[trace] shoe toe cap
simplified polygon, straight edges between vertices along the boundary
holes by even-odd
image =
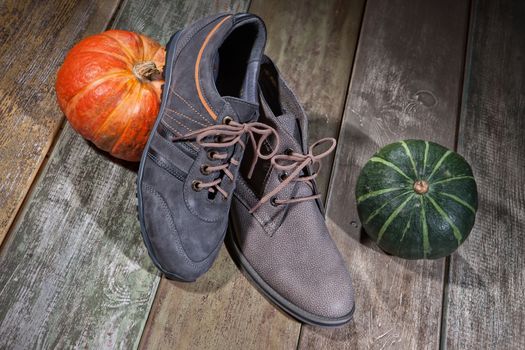
[[[345,322],[351,318],[354,308],[354,293],[352,284],[349,276],[346,271],[341,271],[341,273],[333,275],[325,279],[320,279],[321,284],[318,289],[313,291],[315,300],[312,301],[308,307],[307,311],[319,316],[323,319],[330,321],[342,320]]]
[[[315,230],[304,220],[286,224],[271,235],[266,232],[258,221],[238,210],[234,222],[233,229],[239,233],[236,239],[239,248],[244,258],[264,291],[272,297],[277,303],[294,316],[306,322],[323,326],[339,326],[351,320],[354,308],[354,292],[351,278],[344,261],[324,224],[317,224]]]

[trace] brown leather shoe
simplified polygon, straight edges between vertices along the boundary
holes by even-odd
[[[326,227],[323,207],[316,189],[315,177],[319,167],[319,160],[330,153],[335,147],[335,139],[322,139],[307,149],[307,120],[304,112],[294,95],[281,78],[273,63],[265,56],[259,77],[261,110],[260,121],[276,129],[280,139],[277,155],[268,160],[260,159],[250,179],[248,166],[242,165],[230,213],[230,221],[227,242],[232,256],[255,284],[271,301],[298,320],[314,325],[325,326],[340,326],[350,321],[354,311],[354,295],[349,272]],[[274,151],[269,143],[265,141],[263,153],[269,154]],[[247,149],[247,154],[254,149]]]

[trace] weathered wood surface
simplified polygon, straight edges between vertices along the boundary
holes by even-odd
[[[76,1],[72,0],[52,1],[13,1],[3,1],[0,6],[0,165],[0,240],[1,244],[39,169],[63,121],[63,116],[59,111],[54,92],[55,74],[67,51],[84,36],[103,30],[109,21],[119,1]]]
[[[57,348],[131,348],[136,344],[154,294],[158,278],[144,250],[137,229],[133,187],[122,185],[134,182],[134,172],[108,160],[102,161],[103,156],[90,147],[67,125],[37,185],[19,224],[5,242],[0,259],[0,349]]]
[[[355,184],[359,173],[367,160],[382,146],[401,139],[412,138],[428,139],[453,149],[461,86],[468,17],[468,1],[437,1],[398,0],[392,1],[368,0],[366,6],[340,137],[340,142],[337,152],[327,202],[327,218],[330,230],[346,260],[354,281],[356,292],[356,311],[353,322],[340,329],[326,330],[305,326],[301,334],[299,348],[328,349],[436,349],[439,344],[439,336],[444,267],[444,259],[433,261],[407,261],[384,254],[367,238],[360,225],[355,202]]]
[[[254,0],[250,6],[250,11],[262,17],[267,24],[268,40],[266,52],[275,62],[279,69],[302,103],[308,117],[309,125],[309,145],[324,137],[338,137],[354,55],[363,13],[364,0],[354,0],[306,1]],[[317,181],[320,192],[325,196],[328,187],[334,154],[324,159],[320,174]]]
[[[474,1],[473,14],[465,80],[465,87],[457,149],[470,161],[478,184],[479,206],[476,225],[468,240],[451,258],[444,322],[443,344],[450,349],[525,349],[525,199],[523,185],[525,178],[525,4],[521,1]]]
[[[256,290],[237,269],[224,248],[211,270],[193,285],[172,282],[162,278],[152,311],[140,347],[155,349],[167,348],[224,349],[290,349],[295,347],[299,338],[300,324],[281,313]],[[284,75],[291,78],[290,85],[297,90],[313,122],[310,127],[314,137],[336,136],[342,112],[349,74],[361,18],[362,1],[287,2],[253,0],[249,11],[260,15],[265,21],[269,32],[267,54],[276,61]],[[319,176],[327,183],[328,170]],[[326,171],[331,168],[328,160],[324,165]]]
[[[295,347],[299,335],[300,325],[283,314],[270,304],[253,288],[231,260],[227,250],[223,247],[217,260],[208,273],[195,283],[189,284],[175,282],[162,278],[152,310],[141,343],[141,349],[290,349]]]
[[[132,166],[110,159],[90,146],[67,125],[61,133],[60,138],[20,218],[0,254],[0,349],[55,348],[117,348],[128,349],[137,347],[158,285],[159,275],[152,265],[141,240],[136,215],[135,182],[136,174]],[[114,23],[116,27],[140,31],[166,43],[170,34],[190,20],[231,6],[239,7],[238,2],[220,2],[209,5],[207,1],[193,2],[136,1],[128,0],[120,7],[121,12]],[[53,85],[48,81],[43,89],[52,96]],[[28,139],[32,139],[32,134],[26,131]],[[56,109],[49,113],[59,113]]]

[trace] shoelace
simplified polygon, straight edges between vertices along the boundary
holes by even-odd
[[[251,214],[263,204],[271,200],[273,205],[278,205],[294,203],[320,198],[321,194],[316,194],[308,196],[286,199],[277,199],[273,197],[293,181],[298,181],[303,182],[312,180],[316,178],[321,167],[320,160],[328,155],[335,149],[336,141],[334,138],[323,138],[311,145],[307,154],[302,154],[293,152],[289,154],[276,155],[271,158],[271,164],[275,169],[286,172],[290,172],[277,187],[265,195],[250,211]],[[313,171],[311,175],[305,176],[300,176],[300,174],[308,165],[317,166]],[[327,143],[331,143],[330,147],[325,151],[319,154],[314,153],[315,148]]]
[[[267,160],[275,156],[280,142],[279,136],[276,130],[270,126],[259,122],[241,123],[228,119],[226,123],[214,125],[200,129],[179,137],[175,137],[172,141],[190,140],[194,139],[197,144],[202,147],[214,149],[227,148],[238,144],[244,149],[246,146],[242,138],[244,134],[248,134],[251,143],[254,150],[250,169],[248,177],[251,177],[258,158]],[[232,156],[228,160],[228,152],[208,151],[208,158],[211,160],[222,160],[226,162],[216,166],[208,165],[201,166],[201,172],[206,175],[215,172],[221,171],[232,181],[234,181],[234,175],[229,169],[229,165],[239,166],[240,161]],[[228,192],[221,188],[222,176],[210,182],[206,182],[195,180],[191,183],[194,190],[199,191],[206,188],[213,193],[217,191],[221,193],[225,199],[229,196]],[[268,154],[262,154],[261,149],[262,145],[273,133],[275,140],[274,150]],[[217,141],[206,141],[207,137]],[[255,137],[256,134],[260,136],[258,142]]]

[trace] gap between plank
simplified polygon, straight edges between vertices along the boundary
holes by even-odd
[[[472,58],[472,50],[470,50],[474,33],[475,19],[474,13],[476,0],[470,0],[467,22],[464,56],[463,72],[461,84],[461,90],[459,94],[459,108],[458,115],[456,119],[456,129],[454,144],[454,150],[457,152],[460,133],[461,118],[464,113],[469,88],[464,85],[468,82],[469,69]],[[448,293],[450,277],[450,267],[452,258],[449,254],[445,259],[443,279],[441,318],[439,333],[439,342],[438,349],[446,349],[446,326],[448,307]]]
[[[37,168],[30,180],[31,181],[25,195],[16,210],[16,213],[11,221],[4,237],[0,242],[0,255],[8,244],[7,243],[12,237],[12,233],[19,225],[24,213],[28,210],[27,205],[33,197],[34,190],[40,181],[42,175],[59,139],[63,133],[67,120],[62,111],[59,112],[63,115],[56,130],[52,136],[47,150],[40,164]],[[112,26],[122,6],[122,4],[127,2],[127,0],[122,0],[115,6],[111,15],[105,25],[103,26],[104,30]],[[86,36],[82,36],[82,40]]]
[[[327,205],[329,202],[331,195],[331,189],[334,178],[334,170],[338,153],[341,152],[340,147],[340,142],[342,134],[342,127],[344,122],[349,93],[355,65],[355,60],[359,48],[359,44],[362,32],[362,24],[365,16],[367,4],[367,0],[364,0],[361,15],[359,21],[359,28],[355,43],[355,47],[352,58],[350,70],[348,75],[344,98],[342,105],[341,117],[339,120],[339,130],[337,138],[337,146],[334,154],[333,161],[330,167],[329,179],[326,191],[326,196],[324,201],[325,215],[327,211]],[[296,346],[296,350],[299,350],[305,325],[301,323],[301,325]]]
[[[358,34],[356,40],[354,54],[352,60],[352,64],[349,75],[348,79],[348,83],[346,87],[346,93],[343,104],[343,108],[342,115],[340,120],[338,137],[337,138],[337,146],[334,155],[334,160],[330,168],[330,175],[328,185],[326,189],[327,193],[324,204],[325,204],[325,214],[328,210],[328,204],[330,203],[331,195],[332,191],[331,191],[335,176],[334,173],[337,158],[340,152],[341,152],[340,141],[343,135],[342,132],[342,127],[346,118],[345,117],[345,113],[349,97],[349,93],[351,84],[353,77],[355,65],[355,60],[359,49],[359,45],[362,33],[363,28],[362,24],[366,14],[367,4],[367,0],[365,0],[363,4],[363,8],[360,19],[359,28]],[[302,326],[301,331],[302,333]]]
[[[114,12],[113,13],[105,27],[105,30],[113,29],[115,24],[120,17],[122,10],[128,2],[128,0],[121,0],[115,8]]]
[[[8,243],[6,243],[12,239],[12,232],[16,231],[21,222],[21,220],[24,216],[28,208],[28,204],[33,197],[34,190],[41,181],[41,177],[45,170],[52,153],[63,131],[66,122],[63,116],[58,126],[57,130],[52,137],[48,148],[39,166],[30,180],[31,182],[27,189],[26,193],[17,210],[2,241],[0,241],[0,255],[3,251],[3,249],[7,249]]]

